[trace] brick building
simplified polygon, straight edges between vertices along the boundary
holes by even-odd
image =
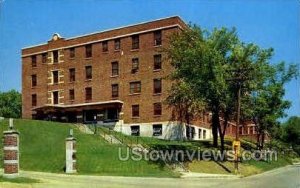
[[[175,16],[138,24],[90,34],[66,39],[55,33],[47,43],[21,49],[22,51],[22,117],[27,118],[84,123],[96,122],[104,126],[112,126],[114,130],[133,135],[150,136],[168,139],[184,137],[190,135],[196,140],[207,139],[211,138],[209,115],[205,114],[189,129],[184,126],[178,126],[179,123],[172,120],[172,111],[163,103],[171,86],[171,81],[164,78],[172,72],[172,67],[166,59],[162,49],[167,46],[169,36],[186,28],[186,25],[179,17]],[[190,130],[192,134],[188,134]]]

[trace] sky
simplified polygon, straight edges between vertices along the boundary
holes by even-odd
[[[186,23],[190,22],[196,24],[205,29],[211,30],[216,27],[236,27],[240,39],[248,43],[252,42],[263,48],[274,48],[275,53],[270,63],[277,63],[281,61],[300,64],[300,0],[250,0],[246,1],[242,0],[169,0],[153,0],[149,1],[143,0],[136,1],[114,0],[109,1],[89,0],[0,0],[0,91],[6,91],[11,89],[15,89],[21,91],[21,48],[47,42],[54,33],[58,33],[63,37],[67,38],[113,28],[176,15],[180,16]],[[286,85],[286,93],[285,98],[292,101],[292,107],[286,111],[289,116],[296,115],[300,116],[300,84],[299,79],[292,81]]]

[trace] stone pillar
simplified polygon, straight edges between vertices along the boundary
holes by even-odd
[[[70,131],[70,135],[67,139],[66,137],[66,173],[75,173],[77,172],[76,167],[76,140],[73,136],[72,130]]]
[[[19,174],[19,133],[15,130],[13,130],[12,119],[10,119],[10,130],[4,131],[4,142],[3,147],[4,145],[3,151],[4,155],[3,160],[4,158],[4,172],[3,176],[7,178],[13,178],[18,176]]]

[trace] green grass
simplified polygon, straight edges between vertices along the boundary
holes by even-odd
[[[285,156],[281,155],[279,155],[277,161],[269,161],[271,162],[263,161],[258,161],[254,160],[246,161],[239,163],[239,174],[243,176],[248,176],[261,173],[267,171],[277,168],[292,164],[292,160],[289,158]],[[217,163],[213,161],[193,161],[193,162],[189,164],[189,169],[193,172],[205,173],[222,174],[234,174],[235,170],[233,162],[226,161],[224,162],[219,162]]]
[[[100,136],[83,134],[74,125],[53,122],[26,120],[15,120],[14,123],[16,128],[20,133],[20,168],[23,170],[49,172],[62,173],[65,165],[65,139],[68,135],[70,128],[73,128],[75,136],[77,140],[77,165],[79,174],[117,175],[120,176],[138,176],[171,177],[178,177],[178,175],[167,168],[158,164],[147,162],[149,161],[134,161],[130,160],[126,161],[120,161],[118,158],[119,147],[125,151],[125,146],[112,145],[105,142]],[[7,130],[8,124],[8,120],[0,121],[0,132]],[[0,159],[2,162],[3,152],[1,149],[0,155]],[[2,141],[0,144],[0,148],[2,148]],[[0,168],[4,165],[1,163]]]
[[[41,181],[34,179],[22,177],[12,178],[5,178],[2,176],[0,176],[0,182],[4,182],[19,183],[25,183],[27,184],[38,183]]]

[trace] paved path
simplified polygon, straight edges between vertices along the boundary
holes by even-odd
[[[98,176],[71,175],[33,172],[21,171],[22,176],[40,179],[43,183],[27,184],[0,183],[1,188],[19,187],[48,188],[66,187],[79,188],[92,188],[96,187],[107,188],[113,188],[130,187],[135,188],[139,187],[146,188],[161,187],[159,188],[172,187],[177,187],[175,188],[183,187],[187,188],[192,187],[211,187],[234,188],[247,188],[251,187],[260,188],[266,188],[270,187],[275,188],[300,188],[300,166],[289,166],[258,175],[244,178],[204,178],[206,177],[198,178],[146,178],[124,177]]]

